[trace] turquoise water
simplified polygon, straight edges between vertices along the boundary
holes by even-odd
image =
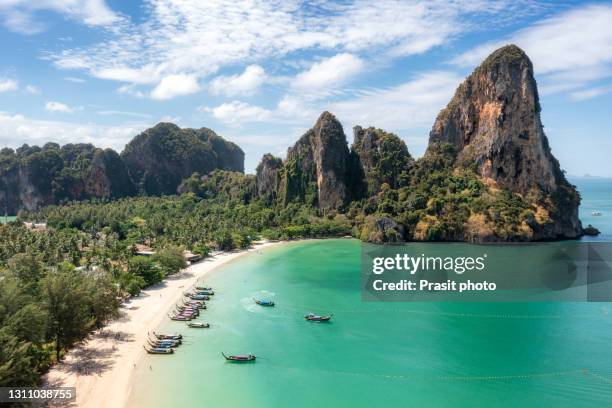
[[[6,216],[0,216],[0,224],[4,224],[6,222],[10,222],[15,221],[17,217],[15,216],[10,216],[4,217]]]
[[[580,218],[584,226],[591,224],[599,229],[602,234],[598,237],[585,237],[584,240],[595,241],[612,241],[612,179],[602,178],[573,178],[569,180],[578,187],[582,197],[582,201],[580,209]],[[592,211],[598,211],[603,214],[600,216],[593,216]]]
[[[354,240],[326,240],[293,243],[268,249],[239,258],[209,275],[205,282],[214,287],[216,295],[200,319],[211,323],[211,330],[187,329],[184,324],[167,321],[159,330],[185,334],[185,344],[172,356],[145,356],[136,370],[128,407],[204,406],[243,407],[328,407],[414,406],[421,407],[514,407],[518,406],[593,407],[612,406],[612,305],[599,303],[532,303],[482,304],[424,303],[363,303],[360,291],[360,243]],[[254,353],[259,357],[255,364],[230,364],[221,357],[222,353]],[[305,322],[302,316],[311,311],[319,314],[334,313],[332,322],[325,324]],[[583,191],[584,202],[604,212],[610,202]],[[274,308],[265,308],[252,304],[253,296],[272,297],[278,305]],[[605,213],[594,224],[602,229],[607,217]]]

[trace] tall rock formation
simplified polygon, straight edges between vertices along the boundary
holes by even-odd
[[[122,153],[122,157],[129,171],[131,177],[141,193],[149,195],[175,194],[182,180],[196,172],[206,174],[216,169],[244,172],[244,152],[236,145],[223,139],[210,129],[182,129],[172,123],[159,123],[154,127],[147,130],[134,138],[126,147]]]
[[[24,145],[16,150],[10,149],[0,149],[0,211],[15,214],[20,210],[34,210],[46,205],[63,203],[67,201],[97,198],[118,198],[135,195],[139,192],[150,195],[175,194],[181,181],[196,172],[206,174],[216,169],[244,172],[244,153],[238,146],[225,140],[209,129],[181,129],[173,124],[161,123],[138,136],[129,143],[121,156],[111,149],[102,150],[90,144],[68,144],[60,147],[57,143],[47,143],[43,147]]]
[[[359,167],[351,169],[351,173],[359,174],[363,179],[363,190],[361,195],[371,196],[378,193],[382,185],[386,183],[392,188],[396,189],[407,179],[409,169],[414,162],[404,141],[394,134],[372,127],[364,129],[357,125],[354,129],[354,141],[350,152],[356,156],[356,162]]]
[[[68,144],[61,147],[55,143],[47,143],[42,147],[25,145],[15,151],[11,149],[3,149],[0,153],[0,206],[5,207],[9,213],[15,214],[20,210],[34,210],[42,206],[60,203],[66,201],[96,198],[117,198],[133,195],[136,190],[128,175],[126,167],[118,154],[110,149],[104,150],[96,148],[90,144]]]
[[[460,85],[450,103],[439,114],[430,133],[430,145],[437,143],[454,145],[458,152],[456,166],[475,165],[478,173],[486,182],[521,195],[545,211],[549,221],[534,225],[534,239],[572,238],[581,234],[581,226],[578,216],[579,196],[575,188],[568,183],[557,161],[552,154],[540,120],[540,107],[537,88],[531,61],[521,49],[514,45],[508,45],[494,52]]]
[[[270,203],[276,197],[279,181],[279,172],[283,166],[282,160],[268,153],[263,156],[261,161],[256,169],[256,182],[257,196],[264,199]]]
[[[347,164],[349,160],[349,152],[346,138],[342,126],[333,114],[324,111],[318,119],[314,127],[301,137],[295,145],[288,150],[281,181],[281,197],[285,203],[293,201],[300,201],[317,205],[323,209],[334,209],[341,208],[346,203],[348,196],[346,181],[347,175]]]

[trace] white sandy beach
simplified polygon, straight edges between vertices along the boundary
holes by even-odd
[[[136,365],[144,354],[142,345],[146,342],[147,332],[153,331],[166,318],[166,314],[181,297],[183,292],[193,285],[202,277],[219,266],[248,253],[277,243],[266,242],[255,245],[252,249],[217,254],[187,268],[183,271],[160,284],[146,290],[138,297],[133,298],[120,309],[121,317],[91,335],[88,341],[70,351],[61,363],[53,367],[44,379],[47,386],[76,387],[77,401],[67,405],[82,408],[119,408],[125,406],[130,386],[130,378]]]

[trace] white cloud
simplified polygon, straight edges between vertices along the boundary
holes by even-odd
[[[238,101],[223,104],[213,108],[201,108],[201,110],[210,113],[217,119],[225,123],[238,124],[249,122],[266,122],[310,126],[319,114],[324,110],[328,110],[335,114],[346,124],[369,126],[375,126],[388,129],[411,129],[431,126],[440,110],[446,105],[463,78],[453,72],[440,71],[421,74],[410,80],[393,87],[382,89],[355,91],[355,97],[341,99],[334,102],[321,103],[319,99],[312,99],[300,94],[287,95],[279,102],[276,109],[272,110]]]
[[[167,77],[175,75],[191,76],[199,81],[224,68],[240,65],[251,66],[279,60],[302,51],[317,55],[333,52],[354,56],[353,63],[365,56],[377,55],[389,58],[426,52],[433,47],[446,43],[459,34],[474,29],[481,17],[495,15],[496,23],[525,9],[523,2],[506,0],[488,1],[459,0],[451,2],[440,0],[382,0],[375,2],[367,0],[353,0],[342,2],[308,2],[296,0],[215,0],[199,1],[167,0],[145,0],[143,22],[138,24],[128,20],[117,23],[104,41],[90,46],[71,48],[49,54],[58,68],[82,70],[95,77],[135,84],[152,86]],[[212,89],[223,94],[221,84],[230,84],[229,94],[238,95],[243,86],[250,90],[262,77],[252,68],[247,68],[241,76],[222,77]]]
[[[18,88],[18,84],[15,80],[7,79],[3,79],[5,80],[0,79],[0,93],[17,90]]]
[[[151,94],[152,99],[163,100],[170,99],[177,96],[181,96],[191,94],[199,91],[200,87],[195,76],[191,75],[177,74],[175,75],[169,75],[163,78],[153,90]]]
[[[63,79],[69,82],[78,83],[82,83],[86,82],[84,79],[76,77],[72,77],[68,76],[70,77],[64,77]]]
[[[235,100],[229,103],[225,103],[213,108],[206,107],[200,108],[200,110],[211,113],[213,117],[222,122],[235,125],[247,122],[260,122],[268,120],[273,113],[269,110],[261,107],[248,104],[244,102]]]
[[[36,87],[32,85],[27,85],[25,89],[26,92],[32,94],[39,94],[40,92],[40,90]]]
[[[50,101],[45,104],[45,110],[50,111],[48,112],[69,113],[74,113],[75,109],[68,106],[68,105],[58,102],[54,101]]]
[[[358,57],[354,55],[346,53],[341,53],[312,65],[309,69],[298,74],[292,84],[297,88],[306,90],[311,89],[319,89],[327,87],[340,85],[344,83],[353,76],[357,74],[363,69],[364,65],[363,61]]]
[[[229,76],[220,76],[211,81],[210,85],[210,89],[213,94],[223,94],[228,96],[243,95],[251,94],[259,88],[264,82],[266,78],[265,70],[260,65],[249,65],[242,74]]]
[[[106,116],[129,116],[141,118],[149,118],[153,117],[149,114],[137,112],[124,111],[110,110],[101,110],[103,111],[99,111],[95,112],[99,115]]]
[[[542,94],[570,91],[578,92],[587,88],[594,82],[612,76],[612,5],[597,4],[573,9],[543,20],[529,27],[519,31],[502,41],[489,42],[456,57],[452,62],[462,66],[475,66],[493,50],[511,42],[523,48],[533,61],[535,73],[540,81]],[[589,95],[596,96],[597,92],[583,92],[583,99]]]
[[[36,19],[36,14],[40,12],[52,11],[61,14],[67,18],[91,26],[106,26],[123,20],[124,19],[110,9],[104,0],[45,0],[41,1],[21,0],[5,0],[0,2],[0,17],[5,27],[14,32],[30,35],[42,32],[46,29],[46,25],[42,22]]]
[[[102,148],[110,147],[118,151],[122,150],[126,143],[149,126],[149,124],[141,123],[127,123],[117,126],[101,126],[89,124],[77,124],[58,121],[47,121],[28,118],[21,115],[14,115],[0,111],[0,145],[16,148],[25,143],[42,145],[50,141],[62,144],[71,143],[90,143]]]
[[[407,129],[431,126],[437,114],[449,101],[463,78],[452,72],[439,71],[422,74],[411,80],[391,88],[362,92],[357,98],[331,103],[328,109],[337,114],[341,119],[356,125],[373,126],[390,129]]]
[[[575,101],[581,101],[594,98],[608,93],[612,92],[612,86],[601,86],[599,87],[595,87],[573,92],[570,93],[570,98]]]

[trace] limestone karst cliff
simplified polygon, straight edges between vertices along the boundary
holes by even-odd
[[[514,45],[508,45],[493,52],[458,88],[453,98],[437,117],[430,134],[430,146],[440,142],[453,145],[458,151],[456,166],[475,165],[477,174],[487,183],[520,195],[546,213],[552,222],[539,225],[533,222],[534,238],[545,239],[560,237],[573,237],[581,234],[581,225],[578,219],[579,196],[574,187],[568,183],[551,151],[541,122],[539,97],[531,61],[521,49]]]

